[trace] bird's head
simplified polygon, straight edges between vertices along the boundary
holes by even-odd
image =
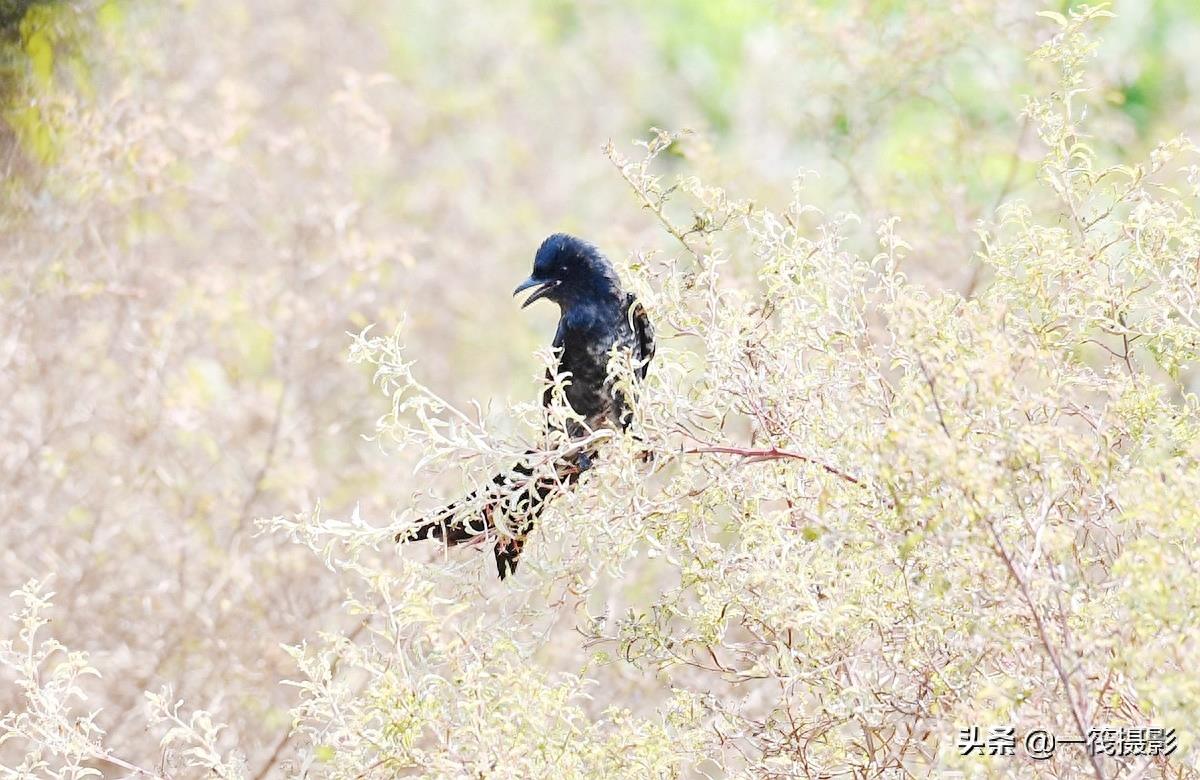
[[[514,289],[514,295],[531,288],[536,288],[534,293],[523,303],[522,308],[541,298],[553,301],[565,309],[576,303],[620,293],[619,281],[610,262],[596,247],[585,241],[560,232],[551,236],[542,243],[535,256],[532,275]]]

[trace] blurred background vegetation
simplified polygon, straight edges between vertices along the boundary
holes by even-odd
[[[256,771],[285,756],[290,693],[276,685],[293,667],[278,647],[341,620],[339,583],[304,551],[254,532],[253,518],[312,506],[385,518],[414,491],[404,457],[384,460],[361,438],[384,408],[366,376],[346,364],[347,332],[403,320],[424,379],[452,402],[527,397],[539,372],[533,354],[553,328],[551,308],[520,312],[508,296],[544,235],[563,229],[592,239],[615,258],[672,248],[600,150],[610,140],[623,150],[653,127],[696,131],[668,165],[776,206],[787,201],[797,172],[809,171],[810,200],[872,220],[898,215],[914,248],[904,267],[913,278],[969,295],[978,283],[976,224],[990,221],[999,202],[1027,193],[1041,151],[1019,115],[1034,78],[1027,54],[1057,29],[1040,2],[976,0],[662,0],[525,0],[488,4],[451,0],[207,0],[31,2],[0,0],[0,547],[0,587],[6,593],[33,575],[56,571],[58,637],[91,655],[107,676],[94,684],[103,724],[132,757],[158,755],[139,717],[142,690],[165,686],[220,715]],[[1101,155],[1126,160],[1200,124],[1200,5],[1190,0],[1120,0],[1104,30],[1091,125]],[[15,692],[0,685],[0,710],[15,707]]]

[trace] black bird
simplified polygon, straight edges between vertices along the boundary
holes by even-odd
[[[630,352],[636,379],[643,379],[655,350],[653,330],[644,308],[633,295],[624,291],[610,261],[592,244],[560,232],[547,238],[537,251],[531,276],[515,288],[513,295],[529,289],[535,290],[521,308],[543,298],[560,306],[560,317],[552,346],[558,355],[557,373],[566,375],[564,398],[586,425],[572,421],[566,432],[573,440],[602,427],[627,428],[630,416],[625,397],[616,389],[607,368],[613,347]],[[480,514],[466,519],[455,516],[461,503],[474,501],[476,494],[442,508],[418,528],[396,535],[397,543],[439,537],[452,546],[472,541],[496,526],[493,516],[509,493],[518,492],[514,510],[509,508],[511,536],[498,538],[494,551],[500,579],[515,571],[525,538],[548,501],[564,487],[572,486],[591,465],[595,450],[570,455],[555,464],[556,479],[530,480],[534,469],[522,462],[510,472],[494,476]],[[552,386],[543,393],[543,405],[551,405]],[[514,475],[526,484],[512,488]]]

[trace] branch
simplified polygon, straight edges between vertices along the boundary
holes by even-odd
[[[1062,684],[1071,714],[1081,737],[1086,736],[1088,730],[1085,724],[1086,716],[1072,691],[1070,676],[1051,642],[1035,600],[1025,580],[1018,571],[1014,561],[1004,544],[998,530],[985,513],[983,519],[992,537],[996,552],[1003,562],[1010,576],[1017,585],[1022,598],[1028,607],[1036,628],[1039,640],[1050,662]],[[1088,755],[1095,777],[1099,780],[1106,780],[1106,776],[1100,764],[1098,756],[1089,750]],[[977,501],[971,500],[982,510]]]
[[[1018,135],[1009,162],[1009,167],[1005,180],[995,198],[991,207],[988,219],[989,223],[994,222],[996,215],[1014,186],[1019,169],[1020,161],[1020,151],[1027,135],[1030,124],[1030,115],[1025,114],[1019,129]],[[982,262],[976,262],[974,266],[966,287],[962,294],[964,298],[970,298],[974,296],[982,277],[986,264]],[[978,241],[973,254],[978,251]]]
[[[167,780],[167,778],[126,761],[106,752],[97,753],[95,757],[96,759],[112,764],[135,774],[154,780]]]
[[[729,454],[736,455],[746,458],[750,463],[774,460],[793,459],[808,463],[819,467],[825,471],[846,481],[859,486],[863,486],[862,481],[838,469],[815,458],[795,452],[774,447],[767,449],[744,448],[729,446],[705,446],[682,450],[686,454]]]
[[[676,187],[671,187],[664,191],[653,192],[646,182],[649,177],[647,171],[649,163],[657,157],[659,153],[672,145],[680,137],[689,131],[682,131],[674,134],[658,131],[656,138],[647,144],[648,156],[639,163],[631,162],[617,151],[611,141],[603,147],[606,155],[642,202],[644,207],[651,211],[666,230],[696,259],[700,260],[700,252],[688,242],[687,238],[693,230],[685,232],[674,223],[665,212],[664,207],[669,195]],[[643,181],[636,181],[630,170],[633,166],[638,168]]]

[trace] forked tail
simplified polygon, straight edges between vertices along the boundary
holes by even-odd
[[[508,534],[497,534],[494,550],[498,573],[501,581],[516,570],[525,539],[551,499],[574,486],[583,472],[591,465],[594,452],[582,452],[556,462],[554,477],[534,478],[534,469],[525,463],[519,464],[509,472],[495,475],[486,491],[482,507],[478,512],[463,516],[461,506],[476,503],[479,491],[474,491],[462,500],[451,503],[437,511],[425,522],[414,529],[397,534],[395,541],[401,543],[437,538],[452,546],[471,542],[496,531],[496,513],[506,513]]]

